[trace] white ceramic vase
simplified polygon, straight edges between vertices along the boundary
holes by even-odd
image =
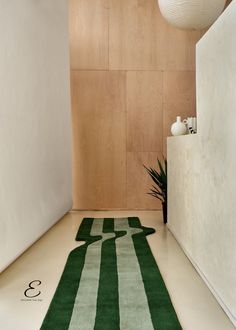
[[[182,122],[181,123],[181,118],[182,117],[178,116],[177,115],[176,122],[172,124],[171,128],[171,132],[173,136],[184,135],[186,134],[187,130],[187,129],[186,125]]]

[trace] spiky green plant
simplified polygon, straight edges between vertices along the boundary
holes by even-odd
[[[157,169],[143,165],[147,172],[150,176],[155,184],[152,187],[148,193],[150,195],[158,199],[163,203],[167,203],[167,161],[163,156],[163,160],[164,164],[163,165],[159,159],[157,159],[157,163],[158,167]]]

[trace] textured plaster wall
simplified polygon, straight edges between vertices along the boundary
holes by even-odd
[[[0,66],[0,210],[0,272],[38,238],[64,214],[71,208],[71,149],[69,83],[68,35],[68,5],[66,0],[1,0],[0,5],[0,33],[1,37]]]
[[[197,100],[198,134],[194,136],[183,136],[168,139],[169,181],[169,227],[208,285],[235,325],[236,325],[236,241],[235,237],[236,229],[236,178],[235,174],[236,164],[236,132],[235,128],[236,118],[236,45],[235,41],[236,23],[236,1],[233,1],[223,14],[200,41],[197,46]]]

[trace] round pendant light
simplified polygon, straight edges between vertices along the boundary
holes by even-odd
[[[214,22],[224,9],[227,0],[158,0],[160,10],[165,19],[172,25],[179,28],[184,29],[202,29],[209,26]]]

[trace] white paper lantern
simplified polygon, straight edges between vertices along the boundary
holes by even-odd
[[[202,29],[212,24],[222,12],[225,6],[226,0],[158,0],[159,4],[160,10],[165,19],[172,25],[179,28],[186,29]]]

